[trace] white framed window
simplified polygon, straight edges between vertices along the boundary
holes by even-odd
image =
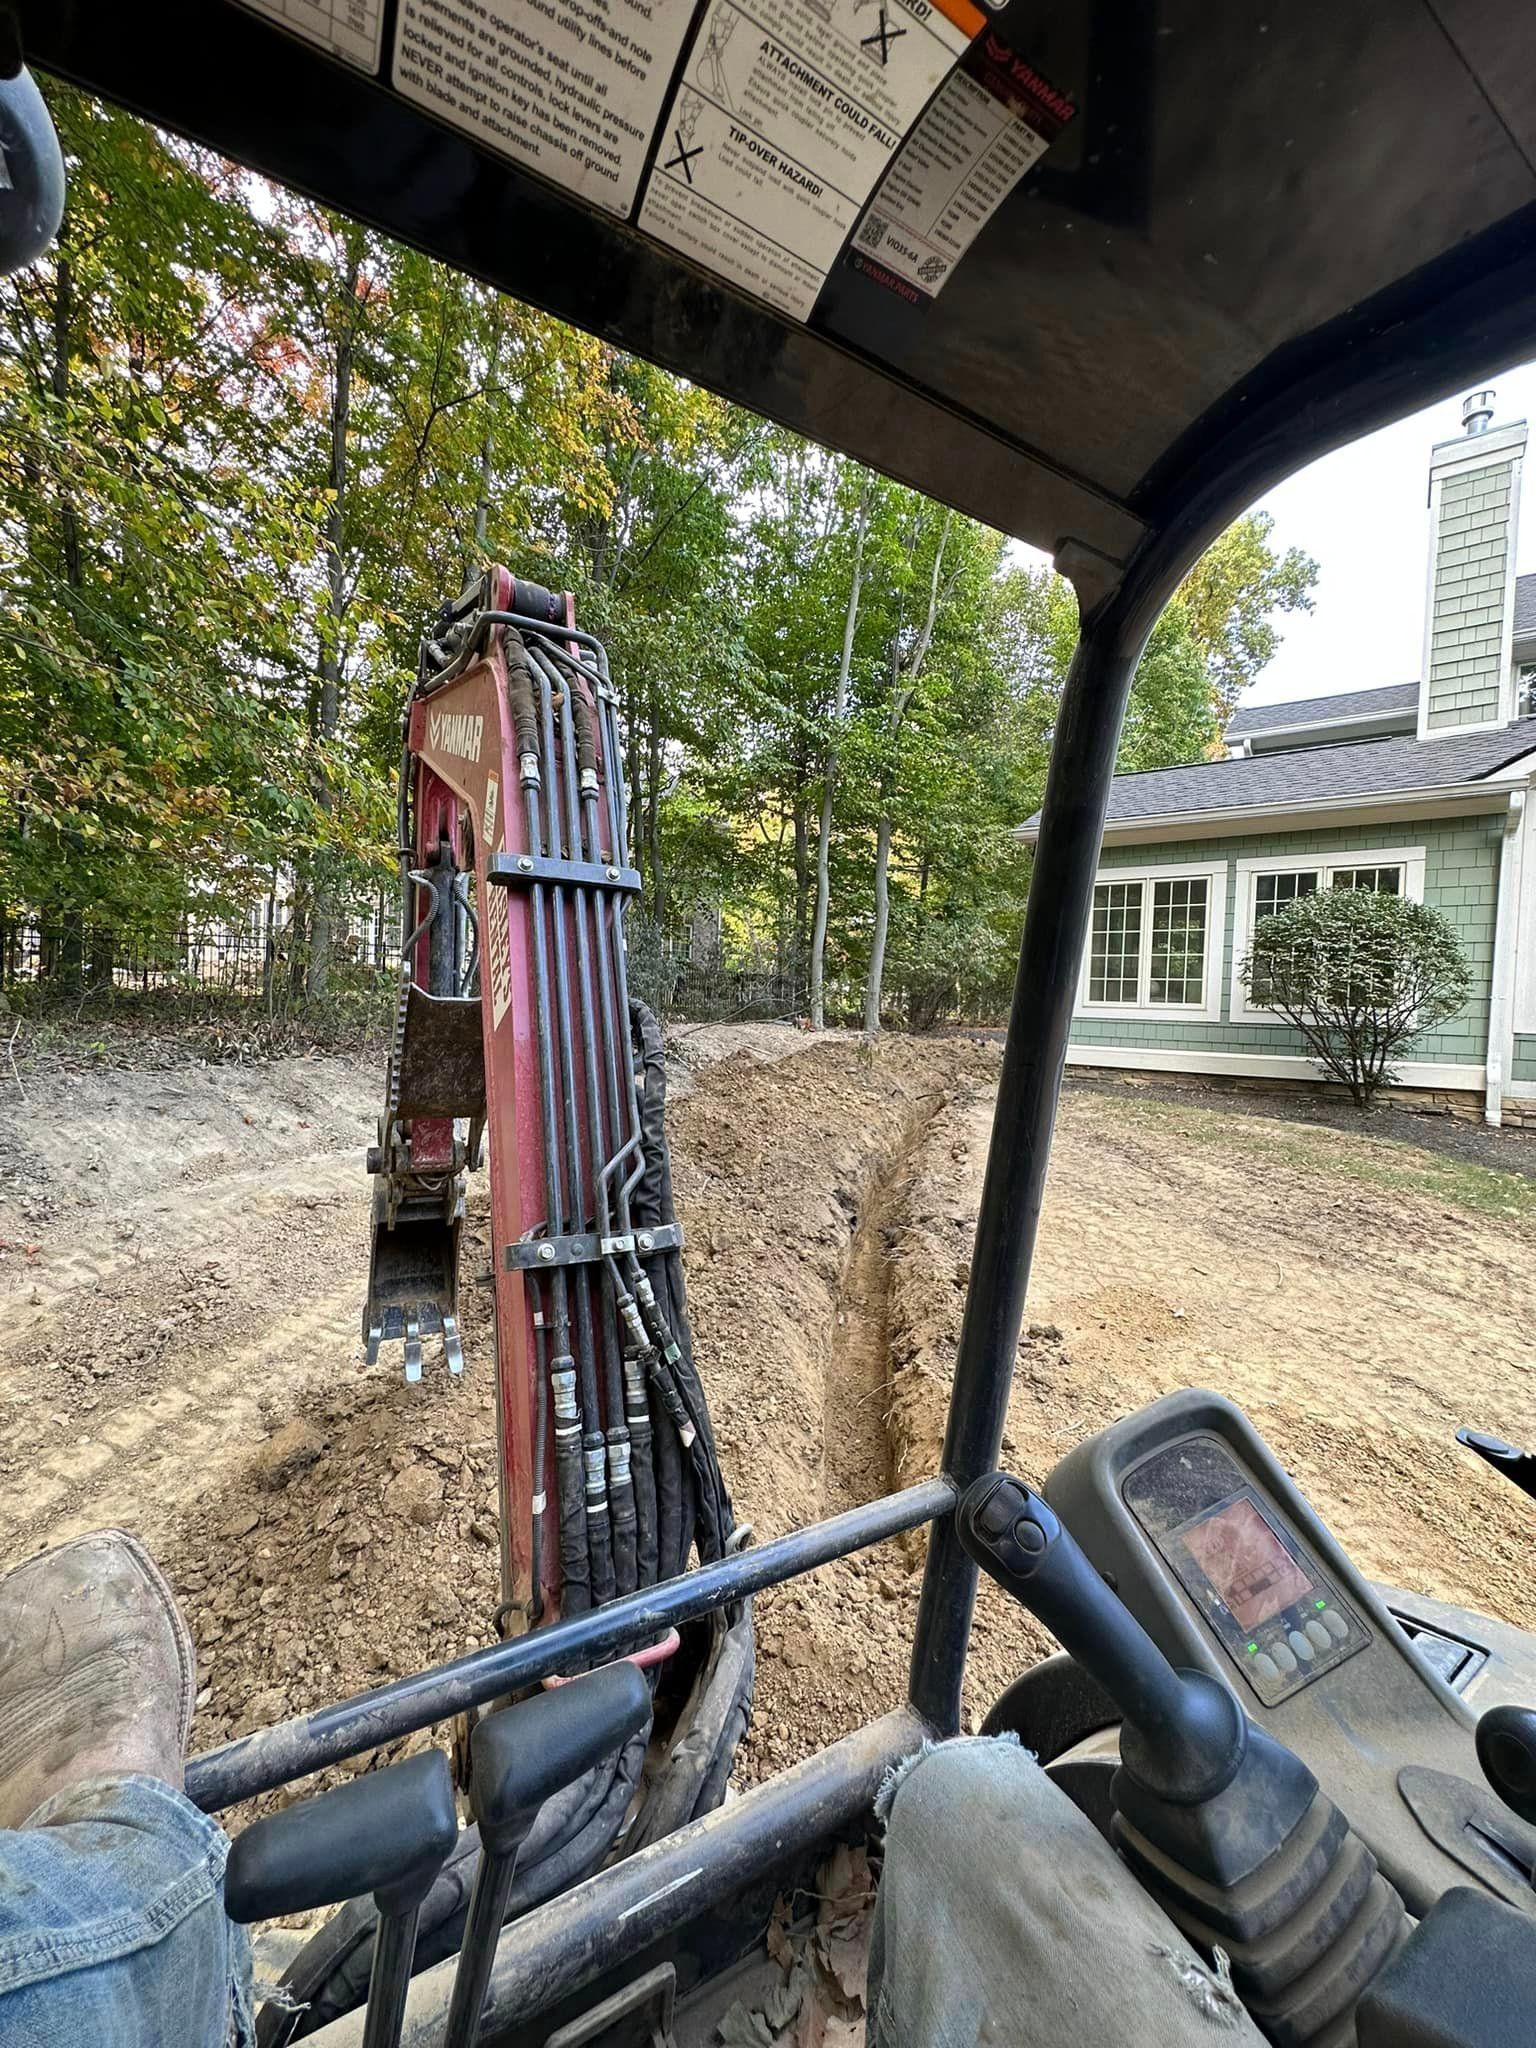
[[[1424,847],[1337,851],[1326,854],[1240,859],[1236,864],[1230,996],[1232,1018],[1273,1022],[1274,1014],[1262,1001],[1262,989],[1244,990],[1238,971],[1258,922],[1298,898],[1326,888],[1361,888],[1423,901],[1425,853]]]
[[[1171,1017],[1216,1021],[1220,1018],[1220,971],[1225,919],[1226,862],[1135,869],[1101,869],[1095,881],[1089,934],[1078,995],[1078,1012],[1088,1016]]]

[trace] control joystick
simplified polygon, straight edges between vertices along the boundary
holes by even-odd
[[[1405,1909],[1371,1855],[1295,1754],[1250,1723],[1229,1689],[1207,1673],[1176,1670],[1092,1565],[1050,1506],[1019,1479],[995,1472],[974,1483],[957,1509],[957,1533],[974,1561],[1040,1620],[1122,1711],[1121,1764],[1112,1785],[1114,1841],[1147,1888],[1191,1941],[1209,1952],[1219,1945],[1229,1954],[1235,1988],[1258,2023],[1272,2038],[1300,2048],[1329,2036],[1409,1930]]]

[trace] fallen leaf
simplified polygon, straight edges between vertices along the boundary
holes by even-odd
[[[767,1932],[766,1941],[767,1952],[771,1960],[788,1970],[794,1961],[794,1948],[789,1932],[791,1912],[789,1898],[781,1896],[775,1904]]]
[[[724,2048],[774,2048],[773,2032],[762,2013],[749,2011],[739,1999],[717,2024],[718,2037]]]

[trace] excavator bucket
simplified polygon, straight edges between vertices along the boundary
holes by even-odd
[[[416,1157],[424,1170],[385,1176],[375,1188],[368,1290],[363,1316],[363,1334],[370,1365],[385,1341],[403,1341],[405,1378],[411,1383],[421,1379],[424,1338],[441,1336],[447,1370],[456,1377],[464,1370],[457,1301],[459,1238],[463,1207],[463,1176],[452,1166],[454,1138],[449,1137],[449,1173],[433,1172],[434,1147],[443,1145],[443,1123],[483,1129],[486,1097],[481,1005],[478,997],[434,996],[415,983],[406,962],[402,966],[395,1039],[390,1061],[381,1145],[370,1153],[370,1166],[380,1173],[403,1131],[421,1132]]]
[[[444,1219],[440,1205],[429,1200],[403,1204],[391,1225],[386,1190],[379,1186],[374,1194],[371,1257],[363,1327],[368,1363],[375,1363],[383,1341],[403,1340],[405,1379],[413,1383],[422,1379],[423,1339],[441,1336],[448,1371],[456,1377],[464,1368],[458,1321],[457,1292],[460,1216]],[[413,1206],[427,1213],[410,1214]]]

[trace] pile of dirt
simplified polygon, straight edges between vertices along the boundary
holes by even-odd
[[[131,1525],[163,1560],[188,1612],[200,1652],[199,1749],[493,1640],[499,1589],[489,1243],[486,1183],[472,1180],[460,1288],[468,1370],[454,1383],[434,1356],[417,1388],[400,1379],[398,1350],[366,1369],[359,1341],[370,1193],[360,1156],[371,1136],[380,1079],[372,1065],[336,1058],[243,1066],[88,1071],[32,1083],[28,1112],[0,1123],[0,1401],[7,1416],[0,1550],[8,1558],[105,1522]],[[894,1168],[949,1111],[958,1059],[987,1087],[996,1051],[761,1028],[735,1051],[729,1033],[681,1050],[691,1081],[672,1118],[677,1197],[688,1240],[689,1312],[738,1512],[765,1538],[875,1495],[890,1483],[884,1426],[885,1206]],[[744,1781],[780,1766],[902,1696],[914,1585],[909,1558],[890,1546],[759,1603],[764,1649],[758,1715],[741,1763]]]

